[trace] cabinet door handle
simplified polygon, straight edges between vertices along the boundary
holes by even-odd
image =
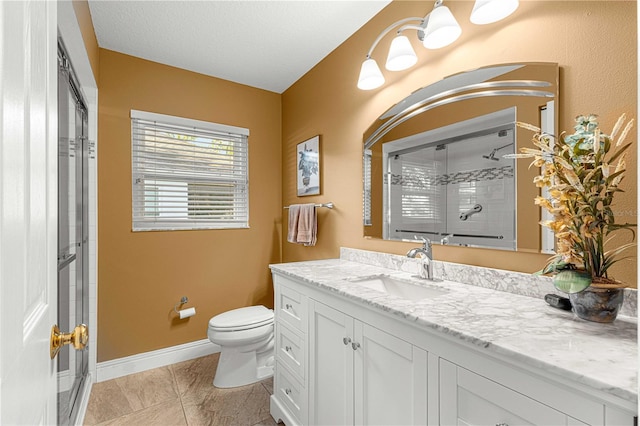
[[[348,337],[344,337],[343,340],[344,345],[349,345],[347,344],[351,343],[351,339]]]
[[[286,394],[289,395],[290,395],[292,391],[291,390],[290,388],[286,388],[285,391]]]
[[[292,347],[291,349],[291,346],[285,346],[285,351],[287,352],[291,351]]]
[[[285,308],[286,310],[290,310],[292,307],[292,305],[287,303],[286,305],[285,303]]]
[[[351,343],[353,351],[354,350],[356,350],[361,347],[360,343],[354,342],[352,344]]]

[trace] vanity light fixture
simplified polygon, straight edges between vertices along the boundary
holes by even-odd
[[[443,5],[443,0],[436,0],[432,11],[423,18],[417,17],[405,18],[395,22],[381,32],[370,48],[362,65],[357,86],[360,90],[370,90],[375,89],[383,85],[385,81],[384,77],[376,61],[371,56],[374,50],[383,37],[396,28],[397,35],[392,41],[387,57],[385,68],[390,71],[401,71],[409,68],[417,62],[417,56],[408,38],[402,32],[409,29],[417,31],[417,36],[425,48],[432,49],[437,49],[448,46],[457,40],[461,34],[462,30],[449,8]],[[476,0],[471,16],[471,22],[478,24],[486,24],[496,22],[507,17],[515,11],[519,5],[519,0]]]

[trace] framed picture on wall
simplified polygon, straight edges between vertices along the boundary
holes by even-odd
[[[301,196],[316,195],[320,194],[320,137],[318,135],[298,144],[297,145],[297,195]]]

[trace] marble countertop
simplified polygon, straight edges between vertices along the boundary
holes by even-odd
[[[637,323],[636,318],[621,316],[612,324],[593,323],[576,318],[573,313],[552,308],[542,299],[448,281],[439,283],[422,280],[409,273],[340,259],[331,259],[270,265],[276,273],[300,279],[311,286],[321,288],[388,313],[426,328],[434,330],[483,348],[488,351],[504,355],[557,375],[636,403],[638,386]],[[359,278],[375,276],[382,274],[423,285],[444,288],[448,292],[435,298],[411,301],[367,288],[353,281]]]

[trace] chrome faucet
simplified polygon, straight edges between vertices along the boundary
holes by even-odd
[[[423,247],[415,248],[411,249],[407,254],[407,257],[412,258],[416,258],[418,254],[422,254],[422,261],[420,270],[419,274],[421,278],[429,280],[433,280],[433,267],[432,246],[431,241],[427,238],[423,238]]]

